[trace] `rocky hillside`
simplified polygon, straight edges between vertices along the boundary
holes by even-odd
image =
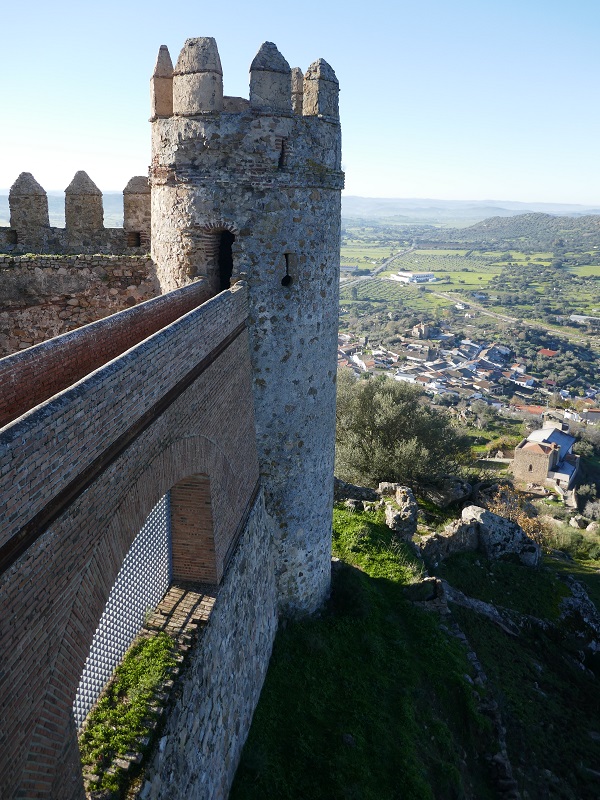
[[[473,504],[453,513],[420,503],[403,487],[387,486],[382,494],[361,493],[335,510],[333,591],[331,600],[321,617],[289,624],[278,634],[272,662],[231,796],[235,800],[266,797],[363,800],[540,799],[591,800],[600,796],[600,665],[599,661],[600,615],[589,596],[599,597],[599,562],[580,563],[562,554],[544,555],[519,526]]]

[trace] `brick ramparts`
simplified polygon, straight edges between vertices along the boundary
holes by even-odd
[[[209,479],[213,529],[215,575],[221,581],[239,538],[247,535],[247,521],[260,496],[247,331],[247,290],[242,283],[189,312],[0,431],[0,497],[5,501],[0,539],[0,558],[4,571],[0,581],[0,780],[4,798],[83,798],[83,788],[72,705],[92,638],[124,557],[153,506],[176,483],[189,487],[188,477],[203,475]],[[262,643],[261,674],[265,671],[274,623],[274,598],[271,594],[269,635]],[[262,531],[263,551],[268,552],[269,531]],[[249,636],[249,660],[253,645]]]
[[[156,298],[49,340],[43,343],[0,360],[0,427],[66,388],[207,300],[210,296],[206,282],[198,281],[168,295]]]

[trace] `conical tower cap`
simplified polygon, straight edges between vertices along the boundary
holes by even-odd
[[[271,42],[264,42],[253,60],[249,71],[266,71],[283,73],[285,74],[290,73],[291,69],[288,63],[279,51],[275,44]]]
[[[213,37],[200,37],[187,39],[179,55],[174,73],[176,75],[181,75],[200,72],[214,72],[222,76],[222,68],[216,42]]]
[[[22,172],[14,182],[10,189],[10,195],[15,196],[46,196],[46,193],[42,186],[37,182],[31,173],[26,172]]]
[[[69,185],[66,189],[64,193],[82,195],[101,195],[102,193],[93,181],[89,177],[85,171],[78,171]]]
[[[170,54],[167,45],[160,45],[154,70],[152,77],[172,78],[173,74],[173,66]]]

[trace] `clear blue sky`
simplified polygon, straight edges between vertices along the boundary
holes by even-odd
[[[320,56],[334,66],[340,82],[347,194],[386,197],[425,197],[566,202],[600,205],[600,46],[600,2],[596,0],[406,0],[365,2],[321,0],[201,3],[148,0],[106,0],[102,3],[33,1],[10,4],[2,13],[3,40],[0,52],[0,187],[7,188],[22,170],[32,172],[45,189],[64,189],[77,169],[85,169],[102,190],[122,189],[130,175],[146,173],[149,160],[149,81],[159,45],[168,44],[174,63],[186,37],[215,36],[223,63],[225,94],[248,96],[248,66],[262,41],[273,40],[291,65],[305,68]]]

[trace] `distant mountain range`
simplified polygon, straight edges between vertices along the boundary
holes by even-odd
[[[435,225],[446,224],[467,225],[493,217],[512,217],[518,215],[538,212],[547,214],[573,217],[600,214],[600,207],[571,204],[545,203],[526,203],[514,201],[497,201],[493,200],[469,201],[408,198],[366,198],[354,196],[342,196],[342,217],[346,220],[356,219],[377,221],[394,224],[426,224]]]
[[[551,235],[557,236],[565,229],[574,235],[579,227],[573,223],[579,218],[584,219],[583,228],[588,236],[592,233],[596,235],[595,222],[600,214],[600,207],[595,208],[582,205],[547,203],[525,203],[513,201],[461,201],[409,198],[367,198],[352,196],[342,196],[342,216],[345,222],[358,221],[367,224],[386,224],[443,226],[442,237],[455,238],[451,235],[450,227],[462,229],[459,238],[467,241],[471,235],[473,241],[496,238],[504,240],[524,235],[529,236],[535,227],[545,239]],[[107,192],[103,194],[104,212],[104,223],[106,227],[120,227],[123,223],[123,192]],[[48,191],[50,225],[58,227],[64,227],[64,192]],[[8,190],[0,190],[0,226],[9,226]],[[507,224],[514,218],[521,219],[514,228]],[[468,235],[464,229],[470,226]]]

